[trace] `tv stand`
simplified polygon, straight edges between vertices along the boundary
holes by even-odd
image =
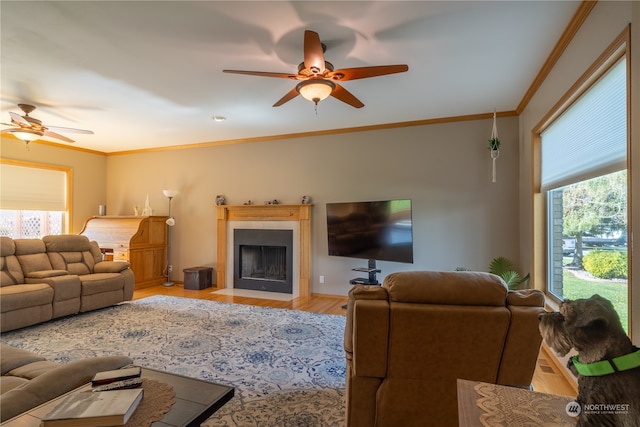
[[[376,274],[382,271],[376,267],[376,259],[368,259],[368,267],[364,268],[353,268],[352,271],[364,272],[368,273],[368,278],[358,278],[352,279],[348,282],[352,285],[359,285],[357,284],[366,285],[379,285],[381,284],[377,281]],[[347,310],[347,305],[343,305],[342,308]]]
[[[350,280],[350,284],[355,285],[355,284],[370,285],[379,285],[381,284],[377,281],[376,274],[382,271],[376,267],[376,259],[368,259],[368,267],[364,268],[353,268],[352,271],[355,271],[368,273],[368,278],[357,278]]]

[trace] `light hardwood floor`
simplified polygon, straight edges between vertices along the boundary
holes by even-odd
[[[211,288],[200,290],[194,290],[184,289],[180,282],[171,287],[166,287],[159,285],[134,291],[134,300],[155,295],[164,295],[208,300],[232,303],[298,310],[318,313],[329,314],[345,315],[345,311],[342,307],[347,301],[347,297],[314,294],[310,297],[302,297],[296,298],[291,301],[282,301],[225,295],[212,293],[217,288]],[[532,383],[535,390],[541,392],[569,396],[576,396],[576,391],[560,372],[553,362],[554,358],[549,355],[544,347],[540,354]]]

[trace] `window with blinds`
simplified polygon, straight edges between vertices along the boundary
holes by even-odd
[[[564,112],[541,133],[540,193],[546,193],[547,209],[547,291],[561,300],[587,298],[596,293],[610,300],[614,305],[626,330],[628,326],[628,302],[627,195],[628,191],[627,170],[628,131],[627,126],[627,62],[624,56],[604,74]]]
[[[14,164],[3,162],[0,166],[0,235],[15,238],[38,238],[50,234],[62,234],[65,230],[65,217],[67,213],[67,189],[68,171],[62,169]]]

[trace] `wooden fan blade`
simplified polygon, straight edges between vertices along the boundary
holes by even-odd
[[[295,87],[291,90],[273,105],[273,107],[277,107],[282,105],[287,102],[299,95],[299,93]]]
[[[318,33],[306,29],[304,37],[304,64],[306,69],[316,74],[322,74],[325,70],[325,62],[322,45]]]
[[[339,84],[333,83],[335,84],[335,88],[331,94],[331,96],[356,108],[361,108],[365,105],[352,94]]]
[[[46,136],[53,138],[59,139],[64,141],[72,143],[75,142],[75,141],[64,136],[48,130],[47,130],[43,132],[43,135]]]
[[[299,75],[293,74],[280,73],[270,72],[250,71],[238,70],[223,70],[223,72],[228,73],[248,75],[268,77],[282,78],[293,79],[297,79]]]
[[[391,74],[404,72],[408,71],[408,67],[405,63],[400,65],[390,65],[382,66],[360,67],[336,70],[329,74],[329,78],[341,81],[360,79],[373,77]]]
[[[10,112],[9,113],[12,119],[13,120],[18,123],[24,124],[25,125],[31,127],[31,123],[29,122],[20,115],[16,113]]]
[[[94,134],[94,132],[90,130],[86,130],[73,128],[62,127],[56,126],[48,126],[47,124],[46,128],[48,131],[52,131],[68,133],[89,134]]]

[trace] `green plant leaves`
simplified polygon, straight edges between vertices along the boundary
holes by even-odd
[[[526,276],[522,277],[515,270],[515,266],[506,257],[496,257],[491,261],[488,272],[501,277],[504,281],[510,290],[518,289],[521,285],[529,279],[530,275],[529,272]]]

